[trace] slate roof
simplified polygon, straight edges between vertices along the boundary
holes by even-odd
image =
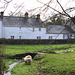
[[[42,21],[40,19],[36,18],[32,18],[18,17],[4,16],[3,15],[2,21],[4,26],[7,27],[27,27],[40,28],[46,28],[46,33],[49,34],[54,34],[67,33],[75,33],[75,31],[70,27],[63,25],[49,25],[46,27],[44,27],[44,25]]]
[[[40,19],[36,18],[30,18],[20,17],[16,17],[4,16],[3,19],[3,25],[6,27],[35,27],[33,28],[38,27],[44,27],[44,25]]]
[[[71,19],[67,19],[65,23],[65,26],[70,26],[72,29],[73,30],[75,31],[75,24]]]
[[[47,30],[46,28],[47,34],[55,34],[60,33],[58,34],[63,33],[75,33],[71,28],[63,25],[51,25],[47,26]]]

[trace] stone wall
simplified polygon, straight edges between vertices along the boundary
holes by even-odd
[[[71,43],[75,43],[75,39],[55,39],[57,40],[53,39],[51,40],[49,39],[50,40],[44,39],[37,39],[39,40],[35,39],[19,39],[21,40],[17,39],[12,40],[14,39],[0,39],[0,44],[64,44]]]

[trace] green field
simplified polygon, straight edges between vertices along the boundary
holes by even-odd
[[[4,45],[4,53],[6,57],[5,56],[5,60],[6,70],[8,67],[8,65],[16,61],[19,61],[16,59],[7,59],[8,55],[9,57],[14,55],[17,54],[28,52],[43,52],[47,54],[43,54],[39,55],[34,59],[33,60],[32,64],[30,65],[25,65],[25,63],[23,62],[15,66],[11,71],[12,75],[75,75],[75,51],[71,52],[72,53],[59,54],[55,54],[49,53],[50,51],[57,52],[61,52],[69,50],[75,50],[75,44],[60,44],[55,45]]]
[[[72,50],[73,49],[74,51],[75,47],[75,44],[59,44],[61,45],[58,44],[56,45],[4,45],[5,50],[4,48],[5,55],[11,56],[16,54],[28,52],[35,52],[42,51],[40,52],[47,51],[51,51],[51,50],[56,52],[68,50]]]

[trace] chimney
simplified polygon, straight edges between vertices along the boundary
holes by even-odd
[[[28,18],[28,12],[26,12],[25,15],[26,18]]]
[[[37,14],[37,18],[40,19],[40,14]]]
[[[4,12],[1,12],[1,16],[3,17]]]

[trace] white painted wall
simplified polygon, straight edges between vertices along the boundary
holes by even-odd
[[[34,28],[34,30],[33,32],[33,28],[29,28],[21,27],[22,28],[18,27],[6,27],[4,28],[5,32],[4,30],[5,34],[5,39],[11,39],[11,36],[14,36],[14,39],[19,39],[19,36],[21,36],[21,39],[37,39],[37,36],[41,36],[41,39],[46,39],[47,38],[46,33],[46,28],[41,28],[41,31],[39,31],[39,28]]]
[[[3,38],[3,30],[2,21],[0,21],[0,38]]]
[[[19,39],[20,35],[21,37],[21,39],[37,39],[37,36],[41,36],[41,39],[49,39],[49,36],[52,36],[52,39],[63,39],[63,34],[46,34],[46,28],[41,28],[41,31],[39,31],[39,28],[34,28],[34,30],[33,32],[33,28],[29,28],[21,27],[22,28],[18,27],[5,27],[4,30],[4,35],[5,39],[11,39],[11,36],[14,36],[14,39]]]
[[[52,36],[52,39],[63,39],[63,34],[46,34],[45,36],[46,38],[44,39],[49,39],[49,36]]]

